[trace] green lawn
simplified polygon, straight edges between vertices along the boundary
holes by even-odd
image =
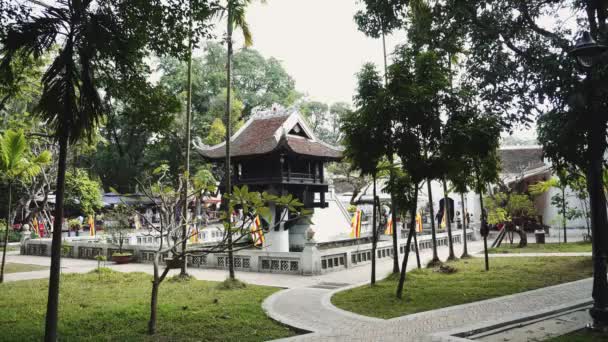
[[[49,269],[47,268],[49,267],[36,265],[27,264],[13,263],[7,262],[5,265],[5,273],[11,273],[26,272]]]
[[[585,329],[561,336],[547,340],[546,342],[608,342],[608,334],[604,333],[605,334],[594,332],[592,332]]]
[[[474,258],[447,263],[456,268],[457,272],[451,274],[439,273],[432,269],[424,269],[408,272],[402,300],[398,300],[395,295],[398,277],[391,277],[379,282],[373,287],[367,285],[339,293],[332,297],[332,303],[343,309],[364,315],[383,318],[389,318],[501,296],[590,277],[592,273],[591,257],[519,257],[517,258],[490,258],[490,272],[484,272],[483,258]]]
[[[493,248],[488,250],[488,252],[496,254],[501,253],[545,253],[574,252],[592,252],[591,242],[556,243],[540,244],[529,244],[523,248],[517,248],[517,243],[512,244],[514,245],[506,244],[503,241],[503,245],[499,248]]]
[[[98,274],[63,274],[61,280],[59,339],[63,341],[262,341],[295,335],[294,331],[273,321],[266,316],[261,307],[261,301],[279,289],[249,285],[245,289],[225,290],[219,288],[218,283],[194,280],[186,282],[164,282],[161,286],[159,297],[157,334],[153,337],[146,336],[147,321],[149,316],[149,299],[151,288],[151,276],[141,273],[121,273],[109,271],[102,274],[100,279]],[[0,329],[3,341],[42,341],[47,297],[47,279],[0,284]]]

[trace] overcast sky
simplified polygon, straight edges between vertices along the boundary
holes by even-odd
[[[357,30],[353,17],[358,7],[356,0],[269,0],[265,5],[254,1],[247,11],[247,17],[254,40],[253,47],[266,57],[274,57],[281,60],[288,73],[294,77],[297,90],[306,93],[313,99],[331,103],[339,101],[351,102],[356,84],[355,74],[365,62],[373,62],[382,68],[382,40],[369,38]],[[403,42],[405,34],[401,33],[387,38],[387,51],[392,51],[395,45]],[[239,35],[237,40],[238,46],[242,46],[242,39]]]

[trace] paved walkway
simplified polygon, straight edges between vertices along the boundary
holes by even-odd
[[[387,320],[359,315],[339,309],[331,304],[331,297],[337,292],[366,283],[366,279],[362,283],[331,289],[326,289],[315,287],[298,287],[278,292],[267,299],[263,305],[268,315],[276,320],[311,333],[290,338],[283,341],[458,341],[458,338],[449,337],[453,329],[464,331],[532,315],[590,302],[592,282],[590,278],[575,282],[473,303],[409,315]],[[470,253],[480,252],[482,248],[480,243],[471,243]],[[443,259],[447,254],[447,248],[441,248],[440,253]],[[427,252],[421,257],[426,262],[432,257]],[[415,268],[415,259],[411,260],[408,269]],[[456,245],[456,255],[461,254],[461,246]],[[539,253],[530,256],[548,256]],[[521,254],[509,256],[527,256]],[[559,256],[559,252],[551,254]]]

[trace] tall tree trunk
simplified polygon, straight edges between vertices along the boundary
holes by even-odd
[[[393,250],[393,273],[399,273],[398,247],[397,224],[397,208],[395,200],[394,191],[394,178],[393,161],[392,150],[389,154],[389,162],[391,166],[390,172],[391,194],[390,192],[391,202],[391,221],[392,225],[391,230],[392,230]]]
[[[148,335],[154,335],[156,331],[157,313],[157,307],[159,284],[156,280],[152,282],[152,289],[150,307],[150,316],[148,324]]]
[[[403,261],[400,272],[400,276],[396,294],[397,298],[401,299],[402,297],[404,284],[406,279],[406,274],[407,266],[411,245],[412,238],[415,230],[415,214],[417,209],[418,185],[419,184],[415,184],[413,200],[411,211],[411,219],[410,232],[409,232],[406,244],[405,253]]]
[[[188,217],[188,187],[190,174],[191,127],[192,93],[192,36],[189,39],[188,53],[187,82],[187,98],[185,144],[185,163],[183,179],[182,201],[183,205],[182,218],[182,237],[183,239],[182,244],[183,262],[181,266],[180,277],[187,277],[187,258],[186,254],[188,238],[187,240],[189,222]],[[192,19],[190,19],[190,35],[192,35]]]
[[[456,258],[454,251],[453,245],[451,225],[450,208],[448,193],[447,184],[445,178],[441,181],[443,182],[444,196],[444,206],[446,219],[448,238],[449,255],[448,260],[455,260]]]
[[[440,262],[440,260],[438,256],[437,245],[436,231],[435,224],[435,220],[433,206],[432,190],[431,183],[431,179],[427,179],[427,184],[428,194],[430,213],[431,228],[433,257],[430,264],[434,264]]]
[[[6,230],[4,238],[4,243],[2,255],[2,261],[0,269],[0,283],[3,283],[6,257],[7,248],[8,242],[8,238],[9,232],[12,226],[11,216],[12,196],[12,181],[9,180],[8,203],[8,207],[6,225]]]
[[[418,269],[421,269],[421,263],[419,251],[419,246],[417,240],[417,234],[416,229],[414,229],[413,236],[414,243],[415,249],[416,258],[417,266]]]
[[[153,266],[154,268],[154,277],[152,283],[152,288],[150,306],[150,316],[148,324],[148,335],[154,335],[156,331],[157,315],[158,291],[159,291],[160,283],[159,275],[158,271],[159,257],[158,253],[155,253]]]
[[[479,195],[480,205],[481,216],[480,217],[481,224],[480,225],[480,232],[487,228],[486,218],[483,200],[483,195],[482,186],[480,181],[479,170],[476,171],[477,183],[477,190]],[[489,272],[489,261],[487,243],[487,235],[483,235],[484,245],[485,270]]]
[[[567,230],[566,223],[566,203],[565,190],[565,186],[562,186],[561,193],[562,191],[562,220],[564,235],[564,243],[567,243],[567,233],[566,228]]]
[[[376,215],[377,211],[376,188],[376,173],[373,176],[373,201],[372,224],[372,238],[371,273],[371,284],[374,285],[376,281],[376,255],[377,241],[378,237],[377,236],[378,230],[376,226],[377,221],[377,217]]]
[[[465,217],[465,204],[464,195],[465,194],[461,193],[461,205],[462,215],[463,241],[463,252],[461,256],[461,258],[465,258],[469,257],[467,243],[467,217]]]
[[[57,340],[58,307],[59,301],[59,293],[60,271],[62,230],[65,188],[65,177],[67,165],[67,152],[69,132],[61,132],[59,139],[59,154],[57,175],[55,213],[55,219],[53,227],[51,250],[51,260],[46,318],[45,333],[45,342],[53,342]]]
[[[232,59],[233,48],[232,43],[233,21],[233,13],[232,4],[233,0],[228,0],[227,36],[227,88],[226,111],[226,147],[225,170],[226,187],[225,192],[225,201],[227,214],[228,228],[232,226],[231,217],[232,213],[230,212],[229,197],[231,193],[231,165],[230,154],[231,122],[231,95]],[[235,279],[232,231],[227,232],[228,257],[229,279]]]

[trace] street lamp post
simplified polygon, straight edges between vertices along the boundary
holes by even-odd
[[[594,323],[588,326],[593,329],[604,330],[608,327],[608,285],[606,261],[606,253],[608,245],[607,237],[608,219],[606,208],[606,198],[604,192],[602,173],[606,143],[606,121],[600,111],[598,88],[592,69],[600,60],[600,55],[607,51],[608,47],[595,41],[587,31],[576,42],[575,47],[568,53],[577,59],[578,63],[587,73],[586,81],[590,86],[590,126],[589,137],[590,141],[588,145],[590,159],[587,167],[588,187],[590,202],[590,209],[592,229],[593,273],[593,308],[589,310]]]

